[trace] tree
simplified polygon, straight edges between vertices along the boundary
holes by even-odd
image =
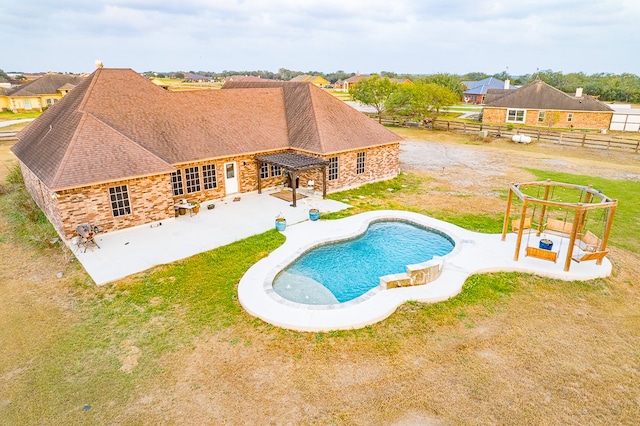
[[[379,122],[381,122],[382,113],[385,108],[385,104],[388,98],[397,90],[400,85],[396,83],[391,82],[388,77],[381,78],[380,76],[375,75],[371,77],[361,79],[357,84],[350,87],[349,92],[353,99],[365,105],[371,106],[376,110]]]
[[[9,77],[1,68],[0,70],[0,82],[5,82],[9,81]]]
[[[446,88],[457,94],[459,99],[461,98],[463,93],[465,89],[461,79],[456,75],[445,73],[438,73],[425,78],[426,82],[437,84]]]
[[[411,85],[401,85],[398,90],[393,93],[386,104],[387,110],[392,112],[397,115],[416,120],[428,119],[432,121],[436,119],[442,110],[458,102],[459,96],[454,92],[449,89],[437,84],[428,82],[427,80],[419,80]]]

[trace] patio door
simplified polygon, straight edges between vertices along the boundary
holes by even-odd
[[[225,182],[226,194],[232,194],[238,192],[238,180],[236,170],[236,163],[234,162],[224,163],[225,176]]]

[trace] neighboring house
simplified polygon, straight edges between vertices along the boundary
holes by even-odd
[[[303,75],[299,75],[290,80],[292,82],[306,82],[311,83],[319,87],[324,87],[330,85],[331,83],[327,80],[321,76]]]
[[[0,108],[8,109],[15,113],[29,111],[42,111],[51,106],[58,101],[77,85],[84,80],[85,77],[77,75],[49,73],[37,79],[13,89],[11,89],[4,95],[0,94],[0,98],[5,100],[0,99]]]
[[[232,81],[242,81],[246,82],[257,81],[265,81],[263,80],[269,81],[271,80],[266,79],[262,79],[262,78],[258,76],[248,75],[235,75],[231,76],[228,76],[224,78],[224,83],[226,83]]]
[[[511,88],[509,80],[503,81],[493,77],[489,77],[479,81],[463,81],[463,84],[467,89],[463,92],[462,101],[466,103],[477,104],[483,104],[485,101],[485,97],[489,89],[497,89],[512,90],[516,88]]]
[[[186,73],[184,76],[184,81],[187,82],[197,82],[201,83],[210,82],[212,81],[212,78],[207,76],[196,74],[190,73]]]
[[[222,89],[173,92],[162,89],[132,70],[99,68],[62,99],[18,134],[18,142],[10,149],[17,155],[27,190],[64,238],[74,237],[78,225],[86,223],[111,231],[173,218],[176,203],[183,198],[204,202],[235,194],[281,185],[285,180],[286,169],[270,159],[279,156],[298,165],[307,162],[320,167],[294,169],[302,186],[311,179],[331,192],[397,176],[399,164],[399,136],[312,84],[283,82],[231,82]]]
[[[4,87],[0,87],[0,111],[5,111],[10,109],[10,104],[9,99],[7,95],[9,93],[10,89]]]
[[[613,112],[612,108],[592,97],[582,93],[582,89],[578,88],[575,95],[569,95],[539,80],[535,81],[515,90],[508,91],[500,90],[489,90],[486,97],[482,118],[483,123],[504,123],[523,124],[531,126],[565,128],[594,129],[608,129],[611,123]]]

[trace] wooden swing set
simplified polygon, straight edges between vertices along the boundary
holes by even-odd
[[[509,225],[517,235],[514,260],[518,261],[524,233],[527,235],[526,255],[556,262],[564,239],[568,239],[568,248],[563,271],[569,271],[572,260],[578,262],[595,260],[599,266],[610,250],[606,249],[617,204],[617,200],[610,198],[592,187],[556,182],[549,180],[543,181],[514,184],[510,186],[501,241],[505,241]],[[589,213],[597,209],[602,212],[601,219],[603,231],[601,238],[592,232],[585,229]],[[528,244],[532,233],[538,237],[543,233],[560,237],[559,250],[551,250],[552,242],[546,239],[540,240],[539,248]],[[511,214],[514,194],[523,202],[519,218],[511,219]],[[579,193],[577,200],[570,202],[555,196],[555,188],[562,188],[563,193]],[[549,216],[550,209],[564,210],[564,220]],[[531,215],[527,214],[530,206],[534,206]],[[530,194],[536,192],[537,187],[537,196],[525,194],[525,190]]]

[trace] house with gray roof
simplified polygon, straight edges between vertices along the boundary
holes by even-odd
[[[43,111],[58,101],[77,85],[83,81],[84,77],[79,75],[48,73],[28,83],[9,90],[5,94],[0,93],[0,107],[14,112],[37,111]]]
[[[466,89],[463,94],[462,102],[474,104],[483,104],[485,101],[485,96],[490,89],[495,89],[512,90],[516,88],[511,86],[509,80],[503,81],[493,77],[489,77],[478,81],[464,81],[462,82]]]
[[[549,85],[541,80],[537,79],[531,83],[515,90],[507,91],[499,89],[495,90],[489,90],[486,95],[482,118],[483,123],[496,124],[521,124],[530,126],[578,129],[609,129],[614,111],[611,107],[590,96],[584,94],[582,88],[578,88],[574,95],[565,93]]]
[[[399,136],[310,83],[268,82],[231,82],[221,90],[167,91],[130,69],[99,68],[17,135],[18,141],[11,149],[17,157],[28,191],[64,239],[73,237],[79,224],[90,223],[107,232],[175,218],[175,207],[183,198],[203,202],[292,182],[313,180],[322,184],[323,191],[334,191],[394,177],[398,174]]]

